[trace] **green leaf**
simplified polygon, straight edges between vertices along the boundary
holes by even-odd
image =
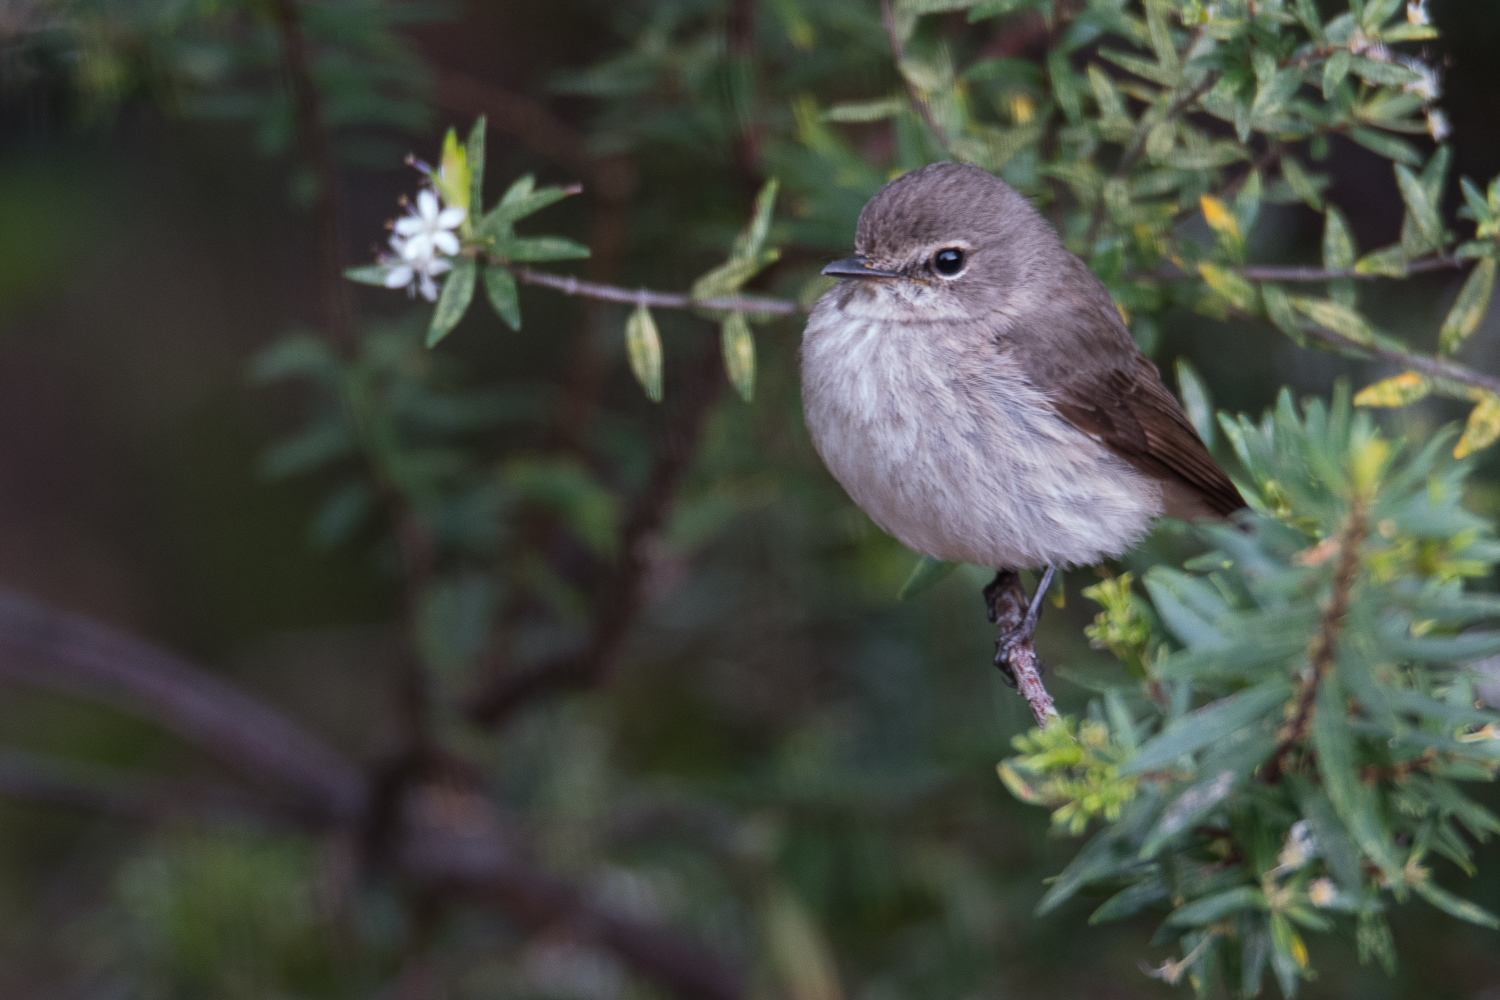
[[[1355,270],[1362,274],[1373,274],[1399,278],[1405,278],[1408,273],[1408,259],[1405,251],[1399,243],[1368,254],[1356,263]]]
[[[1262,300],[1266,309],[1267,317],[1285,334],[1300,346],[1306,346],[1306,335],[1297,318],[1289,297],[1281,286],[1271,283],[1262,283],[1261,289]]]
[[[898,592],[898,599],[904,600],[928,589],[947,577],[956,569],[960,567],[962,563],[939,561],[927,556],[921,556]]]
[[[768,234],[779,185],[778,178],[772,177],[766,181],[758,193],[753,208],[751,221],[745,232],[736,239],[731,251],[731,258],[736,259],[755,259],[761,257],[763,245]]]
[[[1176,362],[1176,373],[1183,406],[1198,435],[1209,448],[1213,447],[1216,429],[1211,401],[1206,388],[1191,364],[1186,358],[1180,356]]]
[[[638,305],[626,321],[625,334],[628,361],[632,372],[650,400],[659,403],[663,397],[663,366],[662,347],[658,330],[649,310],[645,305]]]
[[[472,127],[467,146],[468,169],[470,176],[470,190],[467,206],[468,214],[465,222],[470,224],[482,209],[482,193],[485,164],[486,116],[480,115]]]
[[[734,311],[724,320],[721,330],[721,346],[726,372],[731,383],[744,401],[749,402],[753,397],[756,370],[754,338],[745,315]]]
[[[1318,184],[1305,170],[1296,158],[1288,155],[1282,158],[1281,165],[1282,177],[1295,195],[1315,210],[1319,211],[1323,210],[1323,202]]]
[[[1290,300],[1292,305],[1319,325],[1360,343],[1369,344],[1375,341],[1375,331],[1360,314],[1342,304],[1327,300],[1294,297]]]
[[[1325,100],[1331,100],[1338,86],[1348,74],[1350,68],[1351,54],[1347,49],[1339,49],[1325,62],[1322,84]]]
[[[1496,261],[1492,256],[1480,260],[1464,284],[1453,306],[1442,325],[1440,336],[1440,352],[1451,353],[1458,349],[1477,328],[1487,312],[1496,277]]]
[[[514,238],[494,246],[491,252],[500,257],[511,261],[536,262],[586,258],[590,256],[590,249],[568,238],[552,236],[526,238]]]
[[[1349,137],[1361,145],[1387,159],[1412,166],[1420,166],[1423,159],[1412,145],[1398,138],[1372,128],[1357,127],[1350,130]]]
[[[1327,209],[1323,242],[1323,263],[1325,268],[1331,270],[1345,270],[1353,267],[1357,256],[1357,251],[1347,223],[1341,211],[1337,207],[1331,206]]]
[[[1214,741],[1251,723],[1285,703],[1290,696],[1290,684],[1285,677],[1276,677],[1261,684],[1214,702],[1175,721],[1149,742],[1121,768],[1121,775],[1138,774],[1172,765],[1181,757],[1201,749]]]
[[[379,264],[370,264],[361,266],[348,268],[344,272],[344,277],[349,280],[367,285],[384,287],[388,268]]]
[[[489,301],[502,320],[515,331],[520,331],[521,323],[517,286],[513,275],[504,267],[497,265],[488,265],[484,271],[484,282]]]
[[[1299,980],[1308,971],[1308,954],[1305,944],[1289,920],[1280,913],[1272,913],[1270,919],[1272,949],[1271,962],[1285,1000],[1292,1000],[1297,996]]]
[[[1444,233],[1437,205],[1430,199],[1426,188],[1407,166],[1398,163],[1394,168],[1403,200],[1418,228],[1430,247],[1439,248],[1443,245]]]
[[[846,102],[832,106],[823,113],[823,120],[850,123],[866,123],[888,119],[906,112],[910,106],[905,95],[869,101]]]
[[[1264,910],[1268,904],[1262,891],[1250,886],[1239,886],[1192,902],[1177,909],[1166,918],[1166,925],[1174,927],[1191,927],[1212,924],[1231,915],[1247,909]]]
[[[1136,915],[1146,909],[1167,901],[1170,895],[1167,885],[1160,877],[1154,877],[1127,887],[1107,900],[1087,920],[1091,926]]]
[[[461,319],[470,305],[477,277],[477,262],[471,257],[455,258],[452,271],[448,275],[438,300],[426,338],[426,346],[433,347],[449,334]]]
[[[1426,878],[1415,882],[1412,887],[1420,896],[1436,907],[1453,916],[1465,921],[1494,930],[1500,930],[1500,919],[1486,910],[1443,889]]]
[[[1209,288],[1236,308],[1246,312],[1257,312],[1258,298],[1255,286],[1235,272],[1208,262],[1203,262],[1198,265],[1199,272]]]
[[[1052,86],[1052,91],[1066,117],[1070,123],[1077,124],[1082,118],[1081,94],[1066,54],[1061,48],[1055,48],[1048,54],[1048,68]]]
[[[1401,867],[1389,832],[1378,817],[1370,788],[1364,785],[1358,772],[1353,734],[1349,730],[1343,689],[1336,676],[1324,676],[1319,684],[1312,726],[1312,744],[1317,753],[1317,770],[1328,798],[1363,855],[1376,865],[1391,882],[1401,883]]]
[[[554,203],[581,191],[580,186],[566,187],[549,187],[527,192],[508,201],[503,201],[483,217],[479,224],[478,232],[484,237],[499,242],[510,241],[513,237],[509,227],[517,220],[529,216]]]

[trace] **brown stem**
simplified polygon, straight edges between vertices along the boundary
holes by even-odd
[[[1307,335],[1338,347],[1352,350],[1397,363],[1409,369],[1434,378],[1457,383],[1500,395],[1500,379],[1474,371],[1463,366],[1432,357],[1359,341],[1323,328],[1311,327],[1303,329]]]
[[[1042,680],[1032,637],[1027,637],[1010,649],[1007,659],[1011,674],[1021,695],[1025,698],[1039,728],[1045,728],[1058,714],[1052,699]],[[991,619],[1000,629],[1001,641],[1016,632],[1023,622],[1030,603],[1017,573],[1004,573],[986,592]]]
[[[653,291],[600,284],[523,267],[511,267],[512,272],[520,283],[551,288],[564,294],[604,301],[660,308],[707,311],[739,312],[772,316],[794,315],[805,311],[793,301],[751,296],[738,296],[697,300],[686,294]]]
[[[465,714],[478,725],[494,726],[521,704],[541,694],[594,684],[612,670],[634,619],[644,603],[646,578],[650,567],[649,548],[667,520],[678,487],[695,454],[702,426],[725,385],[717,344],[703,350],[682,390],[674,394],[677,409],[669,425],[657,438],[651,471],[645,488],[635,502],[622,532],[620,562],[598,590],[595,616],[582,652],[545,661],[528,668],[500,673],[487,680],[466,699]]]
[[[313,80],[309,53],[296,0],[271,0],[271,10],[280,36],[288,83],[292,96],[299,146],[316,178],[319,190],[314,212],[318,237],[316,243],[318,285],[323,302],[324,321],[335,346],[347,353],[352,352],[355,342],[354,312],[347,282],[343,279],[341,262],[344,234],[339,176],[328,132],[323,119],[320,96]]]
[[[1238,269],[1236,273],[1249,280],[1263,280],[1293,282],[1315,282],[1344,279],[1373,280],[1384,276],[1379,274],[1358,271],[1352,268],[1344,269],[1327,269],[1297,266],[1253,266]],[[1442,255],[1433,255],[1409,262],[1406,269],[1409,274],[1427,273],[1445,270],[1461,269],[1474,263],[1474,260]]]
[[[1365,496],[1356,495],[1352,502],[1345,529],[1338,535],[1339,555],[1332,580],[1332,591],[1306,655],[1311,671],[1300,692],[1292,718],[1283,729],[1283,734],[1269,762],[1261,773],[1261,780],[1268,784],[1277,782],[1283,772],[1287,756],[1306,738],[1315,709],[1317,693],[1323,680],[1332,670],[1336,660],[1337,644],[1359,568],[1361,547],[1368,533]]]

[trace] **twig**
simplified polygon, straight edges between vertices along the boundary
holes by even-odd
[[[1030,637],[1010,648],[1007,661],[1019,691],[1026,700],[1039,728],[1045,728],[1058,714],[1052,699],[1041,678],[1033,641]],[[1029,601],[1017,573],[1009,572],[987,591],[992,621],[998,626],[1003,641],[1020,627],[1028,609]]]
[[[184,815],[252,820],[283,819],[266,802],[232,786],[192,786],[66,762],[7,748],[0,751],[0,796],[106,814],[134,821],[152,821]]]
[[[108,627],[0,589],[0,678],[97,700],[154,721],[188,741],[203,748],[252,779],[271,784],[292,796],[291,808],[318,822],[347,822],[364,808],[363,778],[358,769],[275,710],[168,653]]]
[[[551,288],[568,295],[633,305],[639,304],[659,308],[734,312],[784,316],[797,314],[805,310],[793,301],[749,296],[743,296],[696,300],[689,295],[605,285],[523,267],[512,267],[512,272],[520,283]]]
[[[319,195],[315,210],[318,238],[316,244],[318,284],[324,303],[325,322],[335,345],[346,352],[352,350],[355,342],[354,312],[347,282],[343,279],[340,261],[344,243],[344,229],[338,173],[328,133],[323,119],[320,97],[312,77],[311,65],[296,0],[272,0],[271,9],[281,40],[288,82],[292,95],[297,133],[302,152],[317,179]]]
[[[1463,366],[1424,355],[1416,354],[1356,340],[1323,328],[1311,327],[1303,329],[1306,334],[1335,346],[1356,351],[1396,363],[1409,369],[1434,378],[1458,383],[1500,395],[1500,379],[1474,371]]]
[[[1327,269],[1299,266],[1252,266],[1237,269],[1236,273],[1248,280],[1263,280],[1293,282],[1316,282],[1345,279],[1372,280],[1385,276],[1380,274],[1358,271],[1352,268],[1342,269]],[[1407,264],[1407,274],[1415,274],[1463,268],[1472,264],[1474,260],[1441,255],[1436,255],[1417,259]]]
[[[674,394],[678,406],[670,426],[658,436],[650,476],[622,530],[620,562],[597,591],[597,610],[582,652],[544,661],[525,669],[502,672],[489,679],[467,698],[463,712],[476,724],[493,727],[523,702],[545,693],[590,685],[609,673],[620,652],[631,624],[644,602],[646,577],[650,564],[648,547],[667,520],[676,491],[694,456],[703,424],[725,384],[718,347],[705,348],[683,390]]]
[[[904,61],[905,44],[897,29],[892,0],[881,0],[882,23],[890,43],[898,72],[901,76],[910,100],[935,140],[944,151],[949,150],[949,144],[946,134],[937,121],[930,105],[921,91],[907,76],[900,64]]]
[[[1276,782],[1281,776],[1287,756],[1306,736],[1314,713],[1319,686],[1335,665],[1338,640],[1348,608],[1360,560],[1360,549],[1368,533],[1365,496],[1356,495],[1352,502],[1346,526],[1338,536],[1339,558],[1334,570],[1331,595],[1320,619],[1319,627],[1308,648],[1306,656],[1312,671],[1299,696],[1292,718],[1283,729],[1284,734],[1261,775],[1261,780],[1268,784]]]

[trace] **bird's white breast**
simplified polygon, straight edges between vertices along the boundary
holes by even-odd
[[[874,297],[856,296],[837,307],[829,293],[809,317],[802,350],[803,397],[807,423],[817,452],[854,501],[883,529],[914,550],[938,559],[1003,568],[1093,564],[1132,548],[1161,509],[1161,487],[1058,416],[1045,397],[999,349],[990,336],[958,317],[927,323],[896,322],[881,318]]]

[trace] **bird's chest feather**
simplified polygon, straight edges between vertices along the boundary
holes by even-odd
[[[1085,565],[1124,551],[1138,540],[1160,507],[1160,489],[1059,417],[1038,388],[982,334],[957,322],[934,324],[897,323],[821,308],[809,319],[802,355],[804,407],[813,442],[833,475],[877,524],[915,550],[941,559],[1015,568],[1053,563]]]

